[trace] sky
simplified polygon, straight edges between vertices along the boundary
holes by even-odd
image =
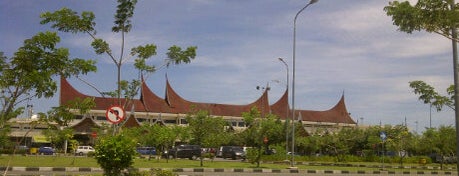
[[[441,94],[446,95],[446,88],[453,83],[452,51],[451,41],[438,35],[424,32],[416,32],[409,34],[398,31],[382,8],[388,4],[389,0],[370,1],[366,0],[322,0],[307,7],[298,17],[296,22],[295,89],[295,109],[323,111],[332,108],[344,93],[347,108],[355,122],[365,125],[375,125],[384,124],[397,125],[406,123],[412,131],[422,131],[428,126],[454,125],[454,112],[446,107],[441,112],[437,112],[421,102],[409,86],[410,81],[421,80],[431,85]],[[161,68],[146,79],[148,87],[159,96],[164,97],[166,74],[173,88],[185,99],[196,102],[231,104],[249,104],[261,96],[263,90],[256,90],[257,86],[270,87],[269,100],[272,104],[279,99],[289,83],[290,92],[292,92],[294,15],[310,1],[304,0],[156,0],[146,1],[138,0],[132,20],[133,27],[126,37],[126,54],[133,47],[140,45],[153,44],[157,45],[157,55],[152,57],[148,63],[160,68],[165,62],[167,49],[174,45],[182,47],[197,46],[197,56],[191,63]],[[71,0],[62,1],[58,0],[2,0],[0,4],[0,51],[11,58],[25,40],[40,32],[49,30],[56,31],[48,25],[41,25],[39,15],[44,12],[51,12],[67,7],[79,13],[83,11],[92,11],[95,15],[97,36],[109,42],[116,56],[120,56],[121,39],[120,34],[111,32],[117,1]],[[113,91],[116,87],[116,67],[107,55],[96,55],[90,45],[91,40],[88,35],[60,33],[61,38],[60,47],[69,48],[72,58],[83,58],[97,60],[98,71],[81,77],[103,91]],[[52,99],[33,99],[29,103],[34,105],[34,112],[45,112],[54,106],[58,106],[58,93]],[[89,86],[76,79],[70,79],[71,84],[84,94],[98,96],[97,92]],[[138,79],[138,73],[132,69],[132,58],[124,64],[122,74],[124,80]],[[278,58],[283,58],[289,67],[286,67]]]

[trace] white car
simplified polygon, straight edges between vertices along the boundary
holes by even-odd
[[[93,147],[89,146],[78,146],[77,151],[76,149],[75,154],[80,155],[86,155],[90,152],[94,152],[96,150]]]

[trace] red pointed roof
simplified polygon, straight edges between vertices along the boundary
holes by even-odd
[[[164,112],[168,113],[171,112],[171,109],[164,99],[161,98],[151,91],[147,85],[146,84],[144,80],[142,80],[140,101],[143,103],[146,112]]]
[[[295,114],[297,114],[296,118],[298,117],[301,112],[301,117],[303,121],[319,122],[338,123],[356,124],[354,120],[353,121],[351,117],[346,108],[346,107],[344,99],[344,93],[341,98],[337,104],[332,108],[328,110],[324,111],[301,110],[296,110]]]
[[[272,113],[273,114],[274,114],[278,117],[285,120],[287,117],[287,112],[289,113],[288,117],[289,116],[291,115],[290,108],[288,101],[288,90],[286,90],[279,100],[270,106]]]
[[[136,112],[149,112],[186,114],[194,110],[207,110],[211,115],[220,116],[229,116],[240,117],[243,112],[248,112],[252,107],[256,107],[265,114],[271,113],[276,115],[282,119],[286,119],[287,111],[291,114],[291,109],[287,110],[289,104],[288,101],[288,90],[286,90],[284,94],[276,103],[269,105],[268,96],[268,92],[266,89],[260,98],[251,103],[243,105],[236,105],[212,103],[204,103],[188,101],[180,96],[172,87],[168,79],[166,79],[165,99],[159,97],[150,90],[143,80],[140,99],[133,99],[130,104],[124,107],[130,107],[134,106]],[[302,120],[305,121],[318,122],[341,123],[356,124],[350,116],[346,108],[343,94],[338,103],[331,109],[324,111],[302,110],[296,110],[297,117],[301,112]],[[60,104],[64,104],[69,101],[77,97],[81,98],[92,97],[81,93],[74,89],[65,78],[61,78]],[[93,109],[104,110],[112,105],[117,104],[117,98],[93,97],[97,106]],[[126,103],[125,99],[121,99],[122,104]]]
[[[126,118],[124,123],[123,121],[123,127],[133,128],[134,127],[140,127],[140,124],[136,119],[134,115],[130,115],[127,119]]]
[[[270,109],[268,99],[268,95],[266,90],[260,98],[254,102],[246,105],[231,105],[227,104],[207,103],[192,102],[187,100],[183,98],[179,95],[175,91],[170,84],[169,80],[167,78],[166,83],[166,92],[165,99],[168,104],[173,110],[176,113],[180,113],[189,112],[194,109],[195,110],[207,110],[211,115],[226,116],[233,116],[240,117],[242,114],[242,112],[247,112],[253,107],[258,107],[261,112],[262,109],[265,114],[269,113]]]
[[[83,94],[78,91],[72,86],[70,84],[63,76],[60,80],[61,84],[60,99],[60,104],[65,104],[69,101],[73,100],[76,98],[82,98],[80,99],[89,98],[94,98],[94,99],[96,106],[92,109],[99,110],[105,110],[109,108],[110,106],[114,105],[118,105],[118,98],[100,97],[91,96]],[[145,110],[144,106],[140,100],[135,100],[135,99],[126,104],[126,99],[122,98],[121,103],[125,108],[134,106],[135,107],[135,111],[140,112],[144,112]]]

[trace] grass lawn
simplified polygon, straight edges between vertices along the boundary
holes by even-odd
[[[2,155],[0,158],[0,166],[7,166],[9,159],[12,158],[10,166],[33,167],[99,167],[95,159],[91,157],[57,156],[40,156],[30,155],[26,156],[18,155],[13,156]],[[177,160],[153,159],[149,160],[146,158],[136,158],[134,162],[134,167],[137,168],[250,168],[256,168],[256,164],[252,164],[247,162],[229,161],[215,161],[205,160],[203,163],[203,167],[200,166],[200,160],[176,159]],[[359,165],[374,166],[372,167],[360,167],[340,166],[332,165],[330,162],[330,165],[302,165],[304,164],[295,165],[298,169],[315,170],[344,170],[353,172],[358,171],[370,171],[379,170],[380,163],[346,163],[354,166]],[[390,164],[386,163],[385,166],[387,171],[394,171],[398,172],[407,171],[433,171],[422,167],[415,169],[411,168],[407,169],[403,169],[389,168],[388,166],[396,167],[399,164]],[[259,168],[274,169],[285,169],[289,167],[289,164],[285,163],[271,164],[273,163],[262,163]],[[405,166],[420,166],[416,164],[405,164]],[[429,167],[440,167],[436,164],[430,164]],[[452,167],[454,165],[445,165],[448,167]],[[447,170],[451,172],[456,170]]]

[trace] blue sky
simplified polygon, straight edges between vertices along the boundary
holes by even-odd
[[[432,85],[442,94],[446,94],[446,89],[453,81],[451,42],[438,35],[421,32],[410,34],[400,32],[392,25],[391,18],[386,16],[383,8],[390,1],[347,0],[341,1],[321,0],[301,13],[297,20],[296,51],[295,109],[326,110],[334,106],[344,91],[347,108],[354,120],[367,124],[401,124],[406,120],[411,129],[415,130],[417,120],[419,132],[429,125],[429,106],[419,101],[408,85],[409,81],[422,80]],[[247,104],[257,99],[263,93],[255,87],[270,85],[270,102],[275,102],[286,89],[286,68],[277,58],[284,58],[290,69],[290,84],[292,76],[293,17],[308,1],[302,0],[155,0],[155,1],[138,1],[132,21],[133,27],[127,38],[126,46],[129,52],[131,47],[153,43],[158,46],[158,54],[151,59],[150,63],[159,66],[163,64],[167,50],[172,44],[183,47],[198,46],[197,57],[192,63],[159,70],[147,79],[148,86],[159,96],[164,96],[165,74],[167,72],[170,83],[181,96],[191,101],[233,104]],[[1,50],[10,58],[24,40],[29,38],[41,31],[52,30],[48,25],[39,25],[40,13],[68,7],[78,12],[91,11],[95,12],[97,36],[108,41],[119,56],[120,35],[111,32],[116,8],[116,1],[68,0],[64,1],[52,0],[5,0],[0,2],[0,20]],[[69,48],[72,57],[96,59],[98,63],[98,72],[83,77],[103,91],[111,91],[115,89],[115,66],[107,56],[95,55],[90,45],[91,41],[87,35],[76,35],[60,33],[62,40],[59,46]],[[447,125],[454,125],[454,112],[446,108],[441,112],[432,111],[432,126]],[[44,112],[58,104],[58,97],[50,99],[31,100],[36,112]],[[97,96],[97,92],[76,79],[70,79],[71,83],[83,93]],[[123,78],[128,80],[138,78],[128,61],[123,68]]]

